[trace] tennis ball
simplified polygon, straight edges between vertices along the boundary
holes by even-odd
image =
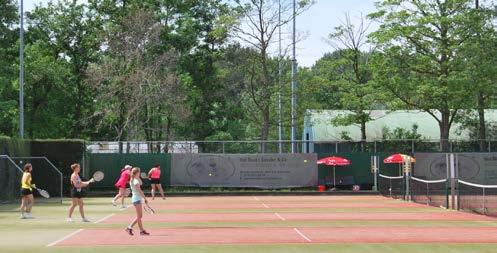
[[[209,173],[209,176],[212,176],[212,173]]]
[[[305,160],[304,159],[304,163],[307,163],[309,161]]]

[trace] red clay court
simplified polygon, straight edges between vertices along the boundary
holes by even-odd
[[[454,244],[463,243],[480,244],[497,243],[497,234],[496,219],[485,216],[437,208],[385,198],[380,196],[249,196],[245,197],[171,197],[165,200],[154,200],[151,205],[158,211],[155,215],[145,214],[144,223],[151,236],[129,236],[123,231],[127,224],[133,217],[135,211],[130,208],[123,212],[116,212],[99,221],[98,226],[80,229],[50,244],[55,247],[70,247],[94,245],[119,246],[128,245],[215,245],[224,244],[228,245],[259,244],[318,244],[385,243],[389,244],[410,243],[445,243]]]

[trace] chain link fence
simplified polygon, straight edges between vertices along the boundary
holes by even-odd
[[[263,153],[291,153],[291,147],[293,142],[297,145],[296,153],[344,153],[367,152],[373,153],[386,152],[414,153],[417,152],[497,152],[497,140],[486,140],[482,141],[474,140],[449,140],[446,150],[443,150],[440,140],[409,140],[404,139],[400,140],[384,140],[361,142],[342,141],[338,142],[334,141],[305,141],[299,140],[294,142],[290,141],[260,141],[256,140],[236,141],[124,141],[120,142],[114,141],[94,141],[86,143],[86,151],[89,153],[213,153],[240,154]]]

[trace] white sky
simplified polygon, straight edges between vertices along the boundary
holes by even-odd
[[[297,18],[297,30],[308,35],[297,46],[297,60],[300,66],[312,66],[316,60],[323,56],[323,54],[332,51],[330,45],[325,42],[325,38],[332,32],[334,27],[339,26],[344,18],[344,13],[349,13],[352,19],[357,18],[362,14],[365,15],[375,10],[374,3],[379,0],[316,0],[316,3],[306,12]],[[29,11],[33,9],[35,5],[43,4],[49,2],[48,0],[24,0],[25,10]],[[374,25],[371,27],[374,29]]]

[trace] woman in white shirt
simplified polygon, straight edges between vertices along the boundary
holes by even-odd
[[[138,224],[140,231],[140,235],[150,235],[143,227],[142,220],[143,215],[142,202],[143,199],[145,203],[149,203],[148,202],[141,188],[142,182],[140,178],[140,168],[134,167],[131,171],[130,184],[129,182],[132,193],[131,199],[136,211],[136,216],[125,230],[130,235],[134,235],[132,229],[134,225]]]

